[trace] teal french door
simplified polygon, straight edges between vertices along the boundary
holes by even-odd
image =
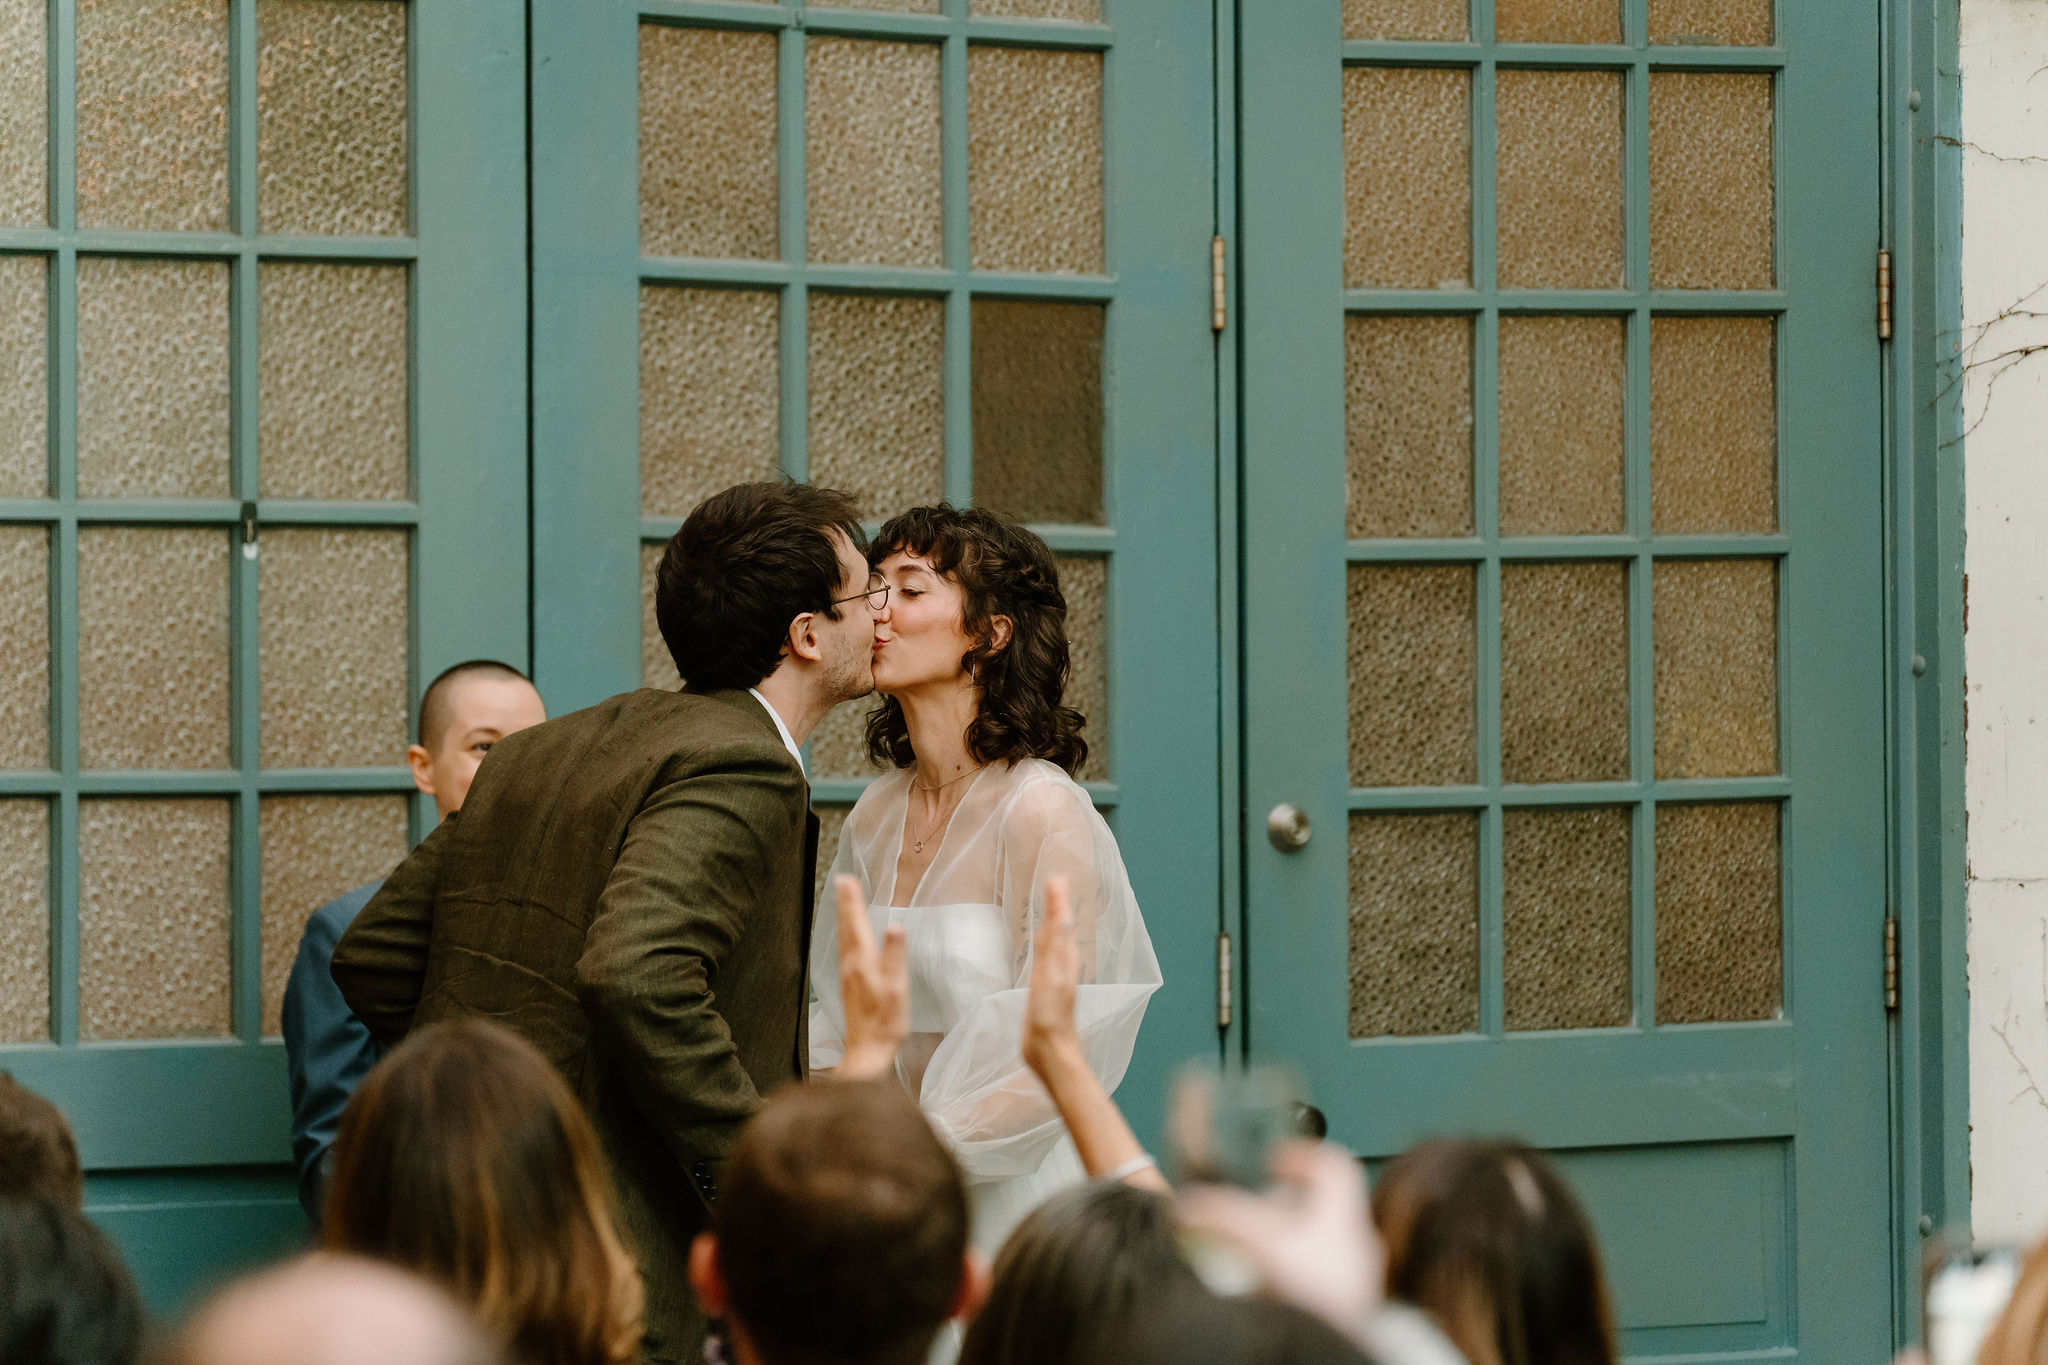
[[[1279,0],[1240,8],[1245,918],[1249,1050],[1305,1068],[1337,1137],[1376,1157],[1436,1133],[1509,1133],[1556,1152],[1599,1223],[1629,1355],[1878,1361],[1890,1348],[1886,1034],[1880,965],[1885,908],[1879,362],[1870,283],[1878,240],[1878,16],[1867,4],[1665,0],[1565,4],[1464,0]]]
[[[1125,1096],[1141,1115],[1155,1111],[1172,1061],[1215,1046],[1211,983],[1219,871],[1215,345],[1209,325],[1214,113],[1210,27],[1176,0],[908,0],[868,6],[684,0],[537,0],[533,8],[535,659],[541,690],[559,710],[676,677],[653,623],[650,580],[662,546],[699,499],[734,482],[783,474],[851,490],[874,521],[938,499],[1005,510],[1041,531],[1059,557],[1076,652],[1069,698],[1089,716],[1090,759],[1080,774],[1117,833],[1166,970]],[[841,817],[874,774],[859,750],[860,703],[827,717],[808,749],[828,857]]]
[[[451,662],[481,655],[527,657],[522,22],[516,10],[418,0],[212,0],[166,7],[113,0],[56,0],[9,7],[0,105],[0,514],[0,1067],[59,1104],[76,1130],[91,1214],[118,1239],[151,1306],[167,1311],[228,1268],[295,1245],[305,1234],[292,1180],[280,1000],[302,926],[317,906],[395,865],[422,823],[404,761],[418,685]]]

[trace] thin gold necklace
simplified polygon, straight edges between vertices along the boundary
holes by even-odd
[[[914,837],[914,855],[921,855],[925,844],[944,827],[952,812],[947,811],[935,818],[932,824],[921,837]],[[914,789],[928,793],[935,793],[976,774],[986,765],[981,765],[936,786],[929,786],[919,783],[913,774],[911,784]]]

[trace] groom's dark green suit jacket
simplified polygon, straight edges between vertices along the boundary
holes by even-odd
[[[672,1363],[697,1359],[704,1327],[687,1283],[687,1251],[716,1195],[716,1173],[740,1126],[771,1090],[802,1078],[807,1064],[807,972],[817,834],[804,776],[761,702],[744,690],[703,694],[639,690],[504,738],[486,756],[460,812],[443,822],[387,880],[338,945],[331,971],[354,1013],[386,1045],[418,1026],[463,1015],[490,1018],[524,1034],[559,1068],[590,1113],[611,1163],[627,1235],[639,1258],[647,1292],[647,1357]]]

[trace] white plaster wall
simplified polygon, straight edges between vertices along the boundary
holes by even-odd
[[[2048,184],[2048,5],[2038,0],[1961,0],[1963,227],[1962,259],[1966,521],[1966,668],[1972,1222],[1980,1241],[2032,1241],[2048,1232]]]

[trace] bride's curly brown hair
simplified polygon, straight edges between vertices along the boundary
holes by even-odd
[[[960,662],[982,689],[978,713],[965,734],[968,751],[982,764],[1039,757],[1074,773],[1088,754],[1083,713],[1062,703],[1070,669],[1070,649],[1065,628],[1067,608],[1053,554],[1042,538],[1003,516],[981,509],[959,509],[944,503],[910,509],[887,522],[869,547],[869,562],[877,566],[899,551],[916,555],[963,590],[962,628],[973,644]],[[909,767],[916,759],[900,704],[887,697],[868,717],[865,742],[876,764]],[[994,644],[993,620],[1000,615],[1011,622],[1011,636],[1001,648]]]

